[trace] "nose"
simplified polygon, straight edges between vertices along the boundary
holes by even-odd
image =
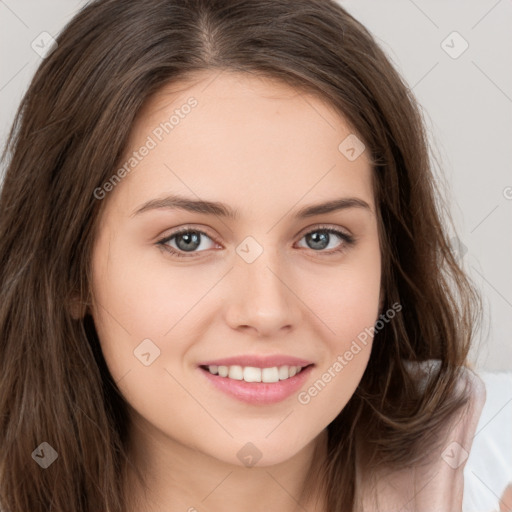
[[[238,257],[234,269],[230,274],[231,284],[233,292],[230,297],[226,314],[226,319],[231,328],[238,330],[252,331],[259,336],[273,338],[293,329],[298,325],[301,313],[300,308],[301,301],[293,291],[292,275],[281,255],[276,251],[265,250],[255,261],[249,263]]]

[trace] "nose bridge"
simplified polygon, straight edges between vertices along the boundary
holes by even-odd
[[[297,305],[293,295],[287,285],[286,272],[282,254],[276,248],[268,246],[264,247],[253,239],[244,241],[238,246],[235,266],[233,277],[238,283],[236,297],[231,305],[229,318],[233,327],[248,326],[266,334],[294,324],[297,320],[298,314]]]

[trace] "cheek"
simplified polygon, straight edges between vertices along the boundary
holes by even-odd
[[[305,297],[310,297],[308,304],[326,327],[326,332],[331,333],[330,344],[337,345],[358,334],[358,332],[376,321],[378,314],[380,283],[379,275],[368,272],[360,275],[349,271],[349,275],[341,274],[337,280],[338,286],[333,286],[334,276],[324,282],[317,279],[315,283],[315,290]],[[322,287],[326,291],[322,293],[319,291]]]
[[[159,367],[162,371],[173,362],[180,361],[191,340],[190,319],[203,311],[201,299],[219,278],[206,266],[193,266],[171,269],[165,255],[156,248],[140,250],[123,246],[119,239],[109,242],[105,235],[93,255],[93,283],[94,299],[93,316],[105,360],[114,379],[120,378],[130,371],[131,381],[136,378],[134,371],[142,368],[145,362],[153,361],[151,368]],[[151,356],[144,356],[150,361],[141,361],[139,357],[149,352]],[[183,336],[184,328],[190,336]],[[153,383],[147,382],[148,387]]]
[[[329,297],[329,303],[322,302],[324,308],[321,313],[334,333],[326,329],[322,329],[326,333],[323,339],[323,357],[315,370],[315,375],[297,395],[297,401],[307,414],[314,418],[317,425],[327,425],[337,416],[346,405],[354,393],[366,369],[372,348],[374,327],[378,314],[379,290],[379,281],[370,279],[363,288],[361,281],[353,285],[348,284]]]
[[[110,327],[116,323],[124,338],[129,337],[134,341],[141,337],[162,336],[183,314],[188,295],[193,295],[193,290],[180,281],[179,273],[175,276],[163,273],[153,259],[145,257],[144,253],[115,241],[105,250],[105,240],[103,240],[95,253],[93,260],[93,285],[98,323]]]
[[[374,327],[379,315],[379,300],[381,284],[380,253],[377,244],[372,243],[371,250],[361,251],[353,258],[347,258],[344,263],[328,274],[317,276],[314,287],[304,291],[310,298],[307,303],[321,321],[324,346],[323,356],[314,380],[305,387],[298,396],[299,403],[322,421],[329,423],[342,410],[353,394],[362,377],[369,359],[373,340]]]
[[[338,264],[320,269],[317,268],[311,271],[308,279],[300,278],[303,287],[302,296],[307,297],[307,302],[311,309],[323,323],[324,327],[323,331],[328,334],[328,343],[331,350],[343,350],[350,341],[366,328],[373,326],[378,316],[381,285],[381,259],[377,236],[367,238],[361,247],[346,254],[342,261]]]

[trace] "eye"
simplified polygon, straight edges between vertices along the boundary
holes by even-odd
[[[157,244],[161,246],[170,253],[179,257],[187,257],[188,255],[183,253],[203,252],[197,249],[207,249],[210,247],[205,247],[203,242],[207,239],[213,242],[213,240],[203,231],[194,229],[184,228],[157,242]]]
[[[158,241],[156,244],[162,247],[168,252],[178,257],[192,257],[194,253],[201,252],[214,246],[216,242],[206,233],[201,230],[189,228],[183,228]],[[340,253],[356,243],[354,237],[340,230],[330,227],[324,227],[322,226],[308,232],[300,238],[306,240],[307,247],[318,253],[323,253],[327,256],[334,254]],[[212,245],[208,247],[208,239]],[[338,239],[338,244],[336,245],[336,239]],[[334,241],[334,248],[331,246]],[[332,249],[327,251],[324,249]]]
[[[329,255],[342,252],[355,243],[354,237],[340,230],[329,227],[319,227],[307,233],[301,238],[306,240],[307,247],[314,250],[316,252],[321,252]],[[336,246],[336,238],[341,241]],[[332,249],[327,251],[323,249]]]

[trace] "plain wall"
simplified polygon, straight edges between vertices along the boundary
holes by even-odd
[[[485,322],[478,335],[479,349],[472,356],[479,368],[490,370],[512,370],[512,171],[512,76],[511,70],[512,40],[512,2],[508,0],[414,0],[351,0],[339,2],[372,32],[412,89],[422,107],[432,143],[433,153],[439,161],[449,188],[449,200],[458,233],[452,242],[457,245],[462,263],[481,291],[484,300]],[[41,59],[30,45],[43,31],[55,36],[85,2],[76,0],[5,0],[0,3],[0,107],[1,111],[0,140],[3,146],[17,107]]]

